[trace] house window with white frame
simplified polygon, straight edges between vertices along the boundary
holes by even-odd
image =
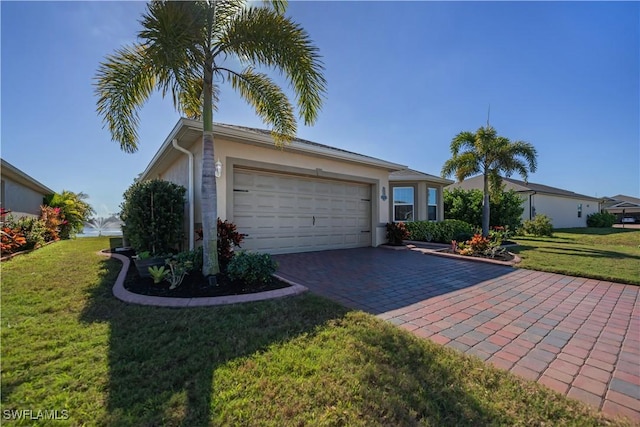
[[[393,222],[400,222],[413,221],[414,217],[414,187],[395,187],[393,190]]]
[[[427,193],[427,219],[430,221],[437,221],[437,195],[438,193],[436,188],[428,188]]]

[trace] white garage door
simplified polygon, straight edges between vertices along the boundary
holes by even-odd
[[[234,202],[233,221],[237,226],[239,232],[247,234],[241,248],[272,253],[285,253],[371,246],[371,213],[370,185],[348,182],[301,177],[292,175],[274,174],[266,172],[237,169],[234,172]]]

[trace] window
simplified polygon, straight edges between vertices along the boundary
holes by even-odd
[[[413,221],[414,205],[414,187],[395,187],[393,190],[393,222],[404,221]]]
[[[582,216],[582,204],[578,204],[578,210],[577,214],[578,218],[581,218]]]
[[[428,188],[427,195],[427,211],[428,217],[426,218],[430,221],[437,221],[437,188]]]

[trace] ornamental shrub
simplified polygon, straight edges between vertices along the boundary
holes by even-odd
[[[230,279],[235,281],[239,281],[245,284],[255,284],[264,285],[269,283],[277,268],[277,263],[272,258],[270,254],[264,253],[252,253],[244,251],[240,251],[232,258],[227,267],[227,274]]]
[[[0,255],[4,256],[10,254],[23,250],[26,244],[26,240],[24,236],[18,228],[11,228],[4,225],[0,230]]]
[[[20,217],[19,219],[15,219],[11,214],[3,220],[3,226],[14,230],[25,238],[25,242],[24,247],[21,247],[20,250],[27,250],[37,248],[41,246],[45,243],[45,237],[46,229],[44,221],[42,219],[33,217]]]
[[[474,234],[474,228],[468,223],[463,221],[452,219],[448,219],[440,222],[422,221],[407,222],[405,225],[409,233],[409,239],[413,240],[422,241],[444,243],[449,243],[453,240],[460,241],[465,241],[470,239]]]
[[[236,225],[226,220],[223,222],[219,217],[217,220],[217,239],[218,257],[221,270],[226,272],[226,268],[233,257],[234,253],[234,247],[239,247],[244,238],[244,234],[237,232]]]
[[[553,227],[550,218],[544,214],[540,214],[535,216],[533,220],[526,220],[523,224],[522,229],[524,233],[540,237],[543,236],[553,237]]]
[[[429,242],[436,241],[439,234],[439,227],[437,222],[429,221],[415,221],[411,222],[407,222],[405,225],[409,234],[409,240],[424,241]]]
[[[183,237],[183,226],[185,195],[186,189],[182,186],[166,181],[157,179],[133,183],[124,193],[124,201],[121,205],[120,217],[125,224],[125,236],[131,245],[138,253],[148,251],[153,255],[175,252]]]
[[[386,223],[386,236],[389,243],[391,245],[397,246],[402,245],[403,240],[410,238],[410,234],[403,222],[398,222],[396,223]]]
[[[75,193],[64,189],[61,194],[55,193],[45,197],[45,204],[51,207],[60,209],[59,213],[61,221],[60,230],[59,234],[61,239],[67,239],[72,238],[83,230],[85,221],[88,221],[91,215],[94,211],[92,207],[85,201],[89,196],[83,192]]]
[[[606,212],[601,213],[594,213],[587,216],[587,226],[590,227],[605,228],[612,227],[616,220],[616,215]]]
[[[41,212],[40,214],[40,218],[43,222],[45,230],[44,233],[44,238],[46,242],[55,241],[60,240],[60,231],[63,221],[60,216],[60,208],[54,208],[43,204],[40,208]]]

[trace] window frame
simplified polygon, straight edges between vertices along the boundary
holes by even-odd
[[[411,222],[415,221],[415,208],[416,190],[414,186],[393,186],[391,192],[392,190],[392,218],[393,222]],[[410,189],[412,193],[412,203],[398,203],[396,199],[396,190],[407,190]],[[411,206],[411,219],[402,219],[396,218],[396,206]]]
[[[438,221],[438,188],[436,187],[427,187],[427,199],[426,203],[427,207],[426,217],[428,221],[434,221],[432,222]],[[430,217],[430,208],[433,206],[435,209],[435,216],[432,220]],[[433,190],[435,194],[435,201],[431,202],[430,191]]]

